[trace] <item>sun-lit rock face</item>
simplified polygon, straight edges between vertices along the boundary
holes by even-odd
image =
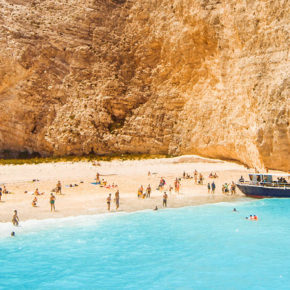
[[[7,152],[38,152],[43,155],[86,154],[92,152],[100,154],[130,152],[184,154],[193,153],[211,157],[238,160],[252,167],[265,167],[289,170],[289,22],[289,6],[287,0],[259,1],[195,0],[0,0],[0,150]]]

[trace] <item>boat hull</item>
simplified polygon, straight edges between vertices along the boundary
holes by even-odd
[[[282,188],[268,187],[258,186],[246,184],[237,184],[237,187],[246,195],[250,197],[259,198],[271,197],[284,198],[289,198],[290,196],[290,188]]]

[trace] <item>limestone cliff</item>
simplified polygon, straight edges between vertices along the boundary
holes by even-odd
[[[242,0],[232,1],[220,0],[17,0],[0,0],[0,150],[38,152],[42,155],[53,155],[124,152],[185,154],[192,153],[212,157],[237,160],[251,166],[289,170],[289,56],[289,6],[287,0],[272,0],[268,1]]]

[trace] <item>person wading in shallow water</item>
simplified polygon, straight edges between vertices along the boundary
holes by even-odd
[[[51,211],[55,211],[55,197],[52,192],[50,198]]]
[[[12,223],[14,226],[18,226],[19,224],[19,218],[17,214],[17,210],[14,210],[14,214],[12,219]]]

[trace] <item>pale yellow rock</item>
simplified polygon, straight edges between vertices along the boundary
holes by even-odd
[[[289,170],[289,105],[289,5],[287,0],[257,1],[193,0],[139,0],[135,1],[115,0],[0,0],[0,150],[5,153],[26,151],[49,155],[128,152],[184,154],[191,153],[217,158],[237,160],[252,167]]]

